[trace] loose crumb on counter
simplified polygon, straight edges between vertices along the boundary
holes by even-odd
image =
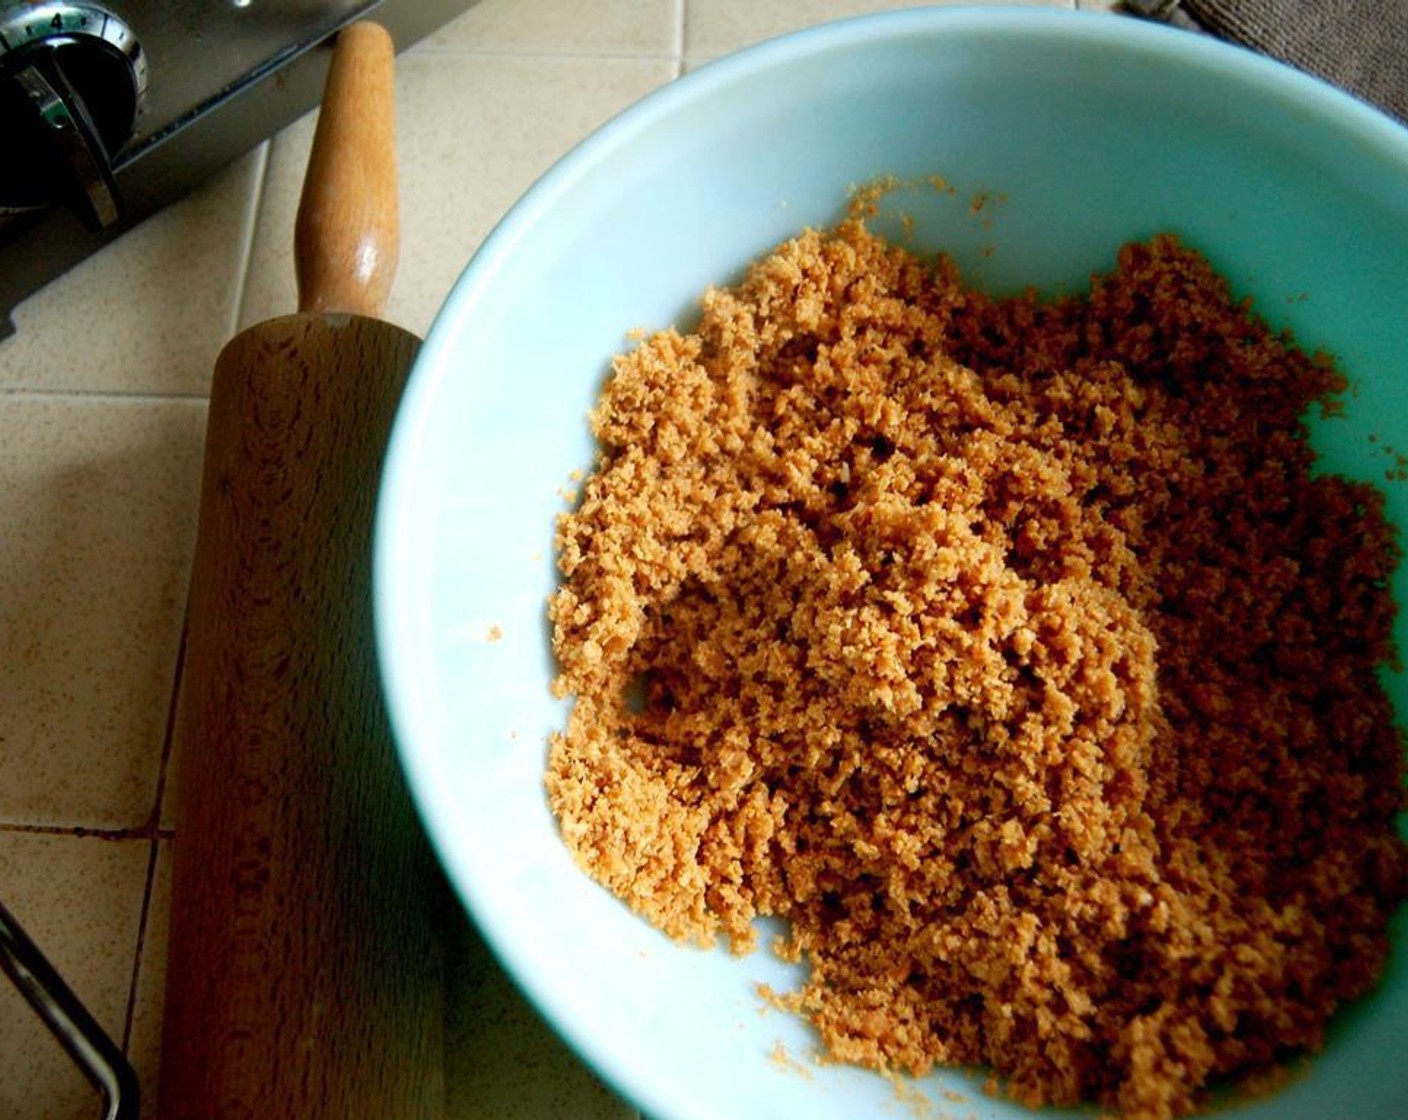
[[[545,784],[565,842],[589,873],[672,938],[751,951],[758,916],[778,916],[790,930],[773,950],[808,967],[801,988],[771,997],[812,1023],[830,1059],[920,1076],[936,1065],[990,1066],[1004,1093],[1033,1105],[1091,1100],[1128,1118],[1168,1118],[1197,1109],[1211,1083],[1253,1077],[1319,1045],[1335,1008],[1371,990],[1388,955],[1387,922],[1408,889],[1408,853],[1393,824],[1403,804],[1403,741],[1376,670],[1392,661],[1390,577],[1399,554],[1377,489],[1313,472],[1301,417],[1344,388],[1338,372],[1267,328],[1198,254],[1167,235],[1120,249],[1117,266],[1077,299],[993,298],[965,287],[947,259],[922,260],[868,232],[861,215],[829,231],[806,231],[754,265],[737,287],[706,292],[695,330],[655,332],[619,358],[592,417],[600,459],[556,533],[562,582],[550,605],[559,693],[575,701],[551,748]]]

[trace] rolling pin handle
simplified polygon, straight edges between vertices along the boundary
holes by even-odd
[[[294,230],[294,252],[300,311],[381,316],[394,278],[399,250],[399,216],[397,194],[394,112],[394,45],[388,31],[375,23],[357,22],[339,31],[327,81],[327,92],[318,117]]]

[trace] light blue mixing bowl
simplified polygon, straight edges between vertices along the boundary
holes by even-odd
[[[801,1022],[760,1009],[756,982],[787,988],[796,978],[764,950],[744,959],[672,945],[578,871],[560,844],[541,789],[546,737],[564,723],[564,704],[552,698],[545,602],[555,584],[551,535],[574,472],[592,463],[586,414],[628,330],[688,322],[696,296],[801,227],[834,223],[852,186],[885,174],[917,180],[942,175],[954,192],[917,187],[889,197],[890,230],[902,235],[901,210],[913,219],[912,246],[951,251],[969,280],[992,289],[1072,290],[1111,264],[1118,244],[1170,229],[1204,251],[1269,320],[1336,356],[1353,383],[1343,417],[1318,424],[1315,437],[1329,468],[1385,484],[1392,518],[1408,525],[1408,487],[1384,478],[1408,443],[1408,132],[1341,93],[1234,47],[1125,19],[1032,9],[935,9],[866,17],[768,43],[705,67],[634,106],[570,153],[523,197],[470,262],[433,327],[412,377],[390,447],[376,532],[376,613],[387,695],[409,782],[451,880],[491,947],[540,1010],[610,1082],[657,1118],[904,1116],[909,1106],[884,1079],[857,1069],[811,1066],[812,1041]],[[1408,1115],[1408,966],[1400,928],[1397,954],[1381,992],[1342,1015],[1326,1051],[1273,1097],[1236,1106],[1238,1117],[1371,1120]],[[943,1072],[914,1084],[935,1116],[1029,1116],[1026,1110],[981,1094],[982,1073]],[[1388,681],[1402,713],[1408,699],[1401,673]]]

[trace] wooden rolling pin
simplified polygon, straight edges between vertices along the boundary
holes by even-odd
[[[339,33],[294,232],[300,312],[250,328],[233,339],[219,356],[212,381],[200,517],[174,726],[177,800],[166,1004],[157,1115],[165,1120],[437,1117],[444,1112],[442,964],[436,929],[442,883],[400,777],[378,685],[371,614],[370,543],[379,472],[392,418],[419,339],[378,319],[394,273],[399,238],[392,107],[393,47],[384,29],[364,22]]]

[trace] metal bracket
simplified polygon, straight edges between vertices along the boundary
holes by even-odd
[[[103,1100],[103,1120],[138,1120],[139,1087],[131,1065],[7,909],[0,902],[0,966],[92,1084],[99,1090]]]

